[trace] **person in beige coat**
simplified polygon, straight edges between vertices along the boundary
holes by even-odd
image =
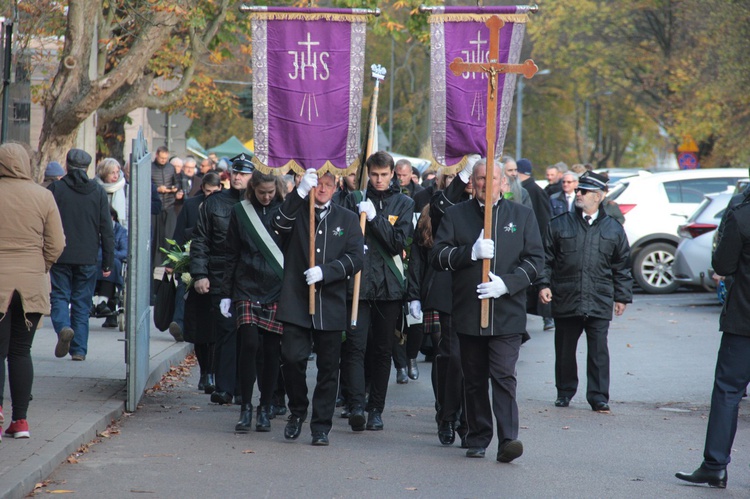
[[[65,247],[65,238],[59,212],[52,193],[32,180],[29,155],[21,144],[0,144],[0,213],[4,214],[0,219],[0,426],[4,421],[2,410],[5,381],[5,361],[7,357],[10,388],[12,397],[12,422],[6,431],[6,435],[18,438],[29,438],[29,431],[26,417],[33,378],[33,367],[30,352],[35,331],[42,315],[50,313],[50,284],[48,272]]]

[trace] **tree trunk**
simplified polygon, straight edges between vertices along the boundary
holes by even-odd
[[[69,150],[75,146],[78,128],[67,134],[59,132],[51,132],[45,120],[41,133],[39,144],[39,150],[36,164],[31,166],[36,169],[32,173],[33,178],[38,182],[43,181],[45,166],[51,161],[56,161],[65,166],[66,155]]]

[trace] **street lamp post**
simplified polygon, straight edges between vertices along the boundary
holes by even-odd
[[[516,158],[517,160],[522,158],[522,141],[523,119],[523,92],[525,85],[524,78],[519,75],[517,79],[516,106]],[[546,75],[550,74],[549,68],[536,72],[536,75]]]

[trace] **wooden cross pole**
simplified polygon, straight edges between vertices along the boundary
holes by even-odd
[[[485,73],[488,78],[488,87],[486,128],[487,156],[485,187],[485,206],[492,207],[494,200],[492,199],[496,134],[497,102],[496,104],[497,95],[498,75],[510,73],[522,74],[527,78],[531,78],[539,69],[532,60],[527,60],[522,64],[505,64],[499,63],[499,48],[500,30],[505,23],[497,16],[492,16],[487,20],[486,25],[490,30],[489,53],[489,60],[485,63],[466,63],[460,58],[454,59],[449,66],[454,76],[459,76],[464,73]],[[492,239],[492,209],[485,209],[484,216],[484,234],[486,239]],[[481,301],[481,328],[489,327],[489,302],[487,298]],[[490,268],[490,259],[484,259],[482,267],[482,282],[485,283],[489,281],[488,275]]]

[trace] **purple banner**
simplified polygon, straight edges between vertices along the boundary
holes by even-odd
[[[495,7],[456,7],[434,8],[429,21],[431,25],[431,83],[432,147],[435,162],[442,166],[455,167],[462,166],[462,161],[468,154],[477,153],[484,157],[488,150],[486,136],[488,75],[481,73],[465,73],[459,76],[453,75],[448,66],[456,57],[470,63],[488,62],[490,33],[485,23],[492,15],[496,15],[505,23],[500,32],[499,63],[518,64],[529,7],[499,6]],[[496,157],[501,157],[511,109],[517,74],[500,74],[498,78],[496,134]]]
[[[309,168],[337,173],[356,168],[359,156],[360,128],[365,40],[365,16],[340,9],[326,11],[307,9],[269,9],[265,12],[251,14],[253,34],[253,82],[255,157],[253,162],[263,171],[303,171]]]

